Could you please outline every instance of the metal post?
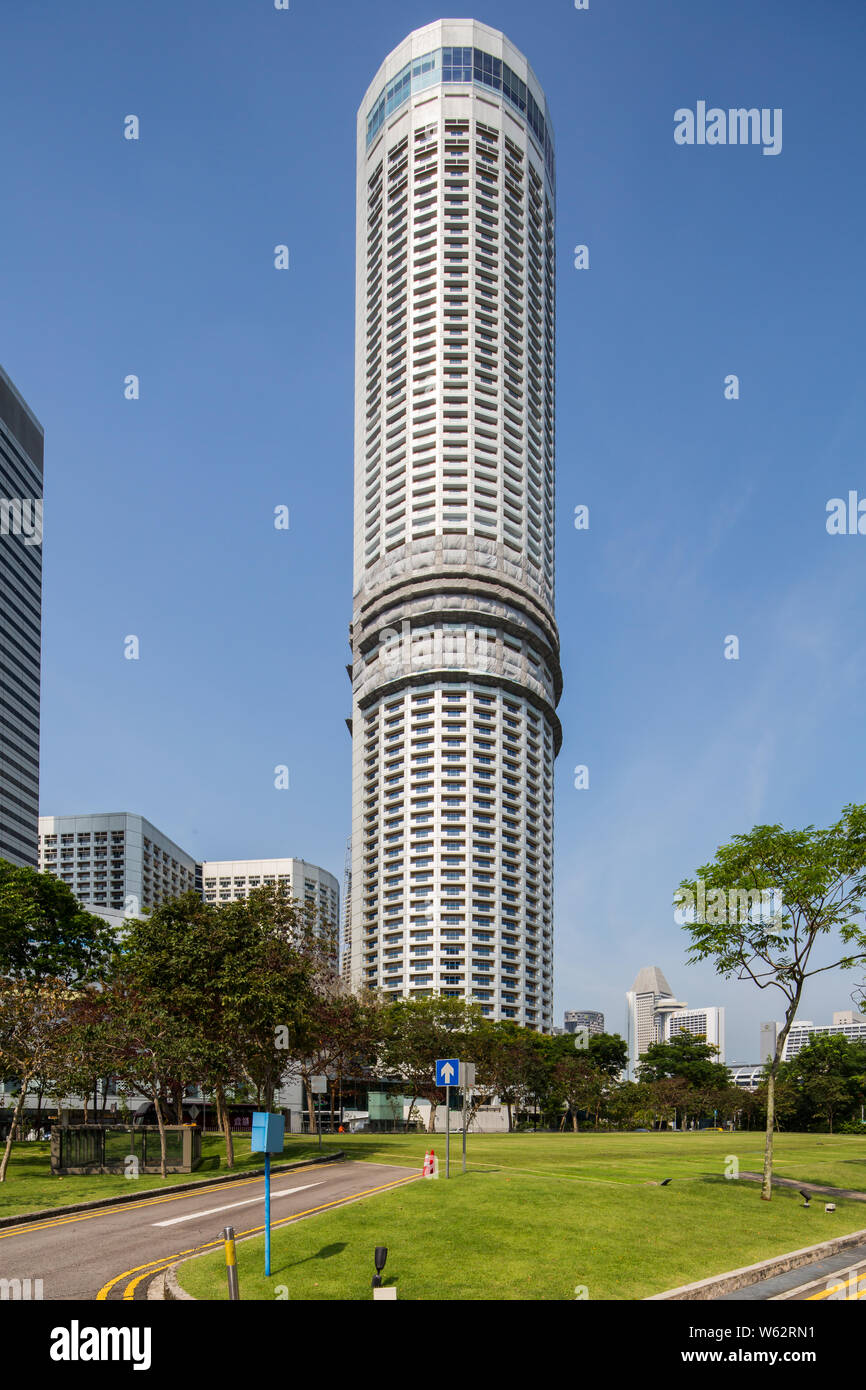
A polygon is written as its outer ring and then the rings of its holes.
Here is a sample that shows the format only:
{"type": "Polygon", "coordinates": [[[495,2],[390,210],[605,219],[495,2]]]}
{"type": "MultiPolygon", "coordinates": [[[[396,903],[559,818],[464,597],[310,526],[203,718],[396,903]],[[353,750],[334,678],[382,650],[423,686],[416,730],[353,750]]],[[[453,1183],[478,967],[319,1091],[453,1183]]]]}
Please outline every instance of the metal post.
{"type": "Polygon", "coordinates": [[[446,1085],[446,1179],[450,1177],[450,1085],[446,1085]]]}
{"type": "Polygon", "coordinates": [[[462,1093],[462,1173],[466,1173],[467,1141],[466,1098],[466,1089],[464,1085],[462,1093]]]}
{"type": "Polygon", "coordinates": [[[270,1206],[270,1153],[266,1151],[265,1156],[265,1276],[270,1278],[271,1270],[271,1229],[270,1206]]]}
{"type": "Polygon", "coordinates": [[[318,1145],[320,1152],[322,1147],[321,1107],[321,1099],[319,1095],[315,1102],[317,1119],[318,1145]]]}
{"type": "Polygon", "coordinates": [[[240,1300],[233,1227],[228,1226],[223,1230],[228,1287],[230,1300],[240,1300]]]}

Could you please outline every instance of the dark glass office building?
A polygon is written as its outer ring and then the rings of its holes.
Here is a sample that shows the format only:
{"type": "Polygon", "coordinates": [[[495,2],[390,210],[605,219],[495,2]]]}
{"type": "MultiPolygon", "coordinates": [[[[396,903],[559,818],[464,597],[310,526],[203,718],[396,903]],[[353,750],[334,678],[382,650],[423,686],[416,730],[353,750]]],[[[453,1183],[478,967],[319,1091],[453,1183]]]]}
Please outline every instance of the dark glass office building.
{"type": "Polygon", "coordinates": [[[4,371],[0,367],[0,858],[18,865],[38,866],[38,815],[41,628],[43,429],[4,371]]]}

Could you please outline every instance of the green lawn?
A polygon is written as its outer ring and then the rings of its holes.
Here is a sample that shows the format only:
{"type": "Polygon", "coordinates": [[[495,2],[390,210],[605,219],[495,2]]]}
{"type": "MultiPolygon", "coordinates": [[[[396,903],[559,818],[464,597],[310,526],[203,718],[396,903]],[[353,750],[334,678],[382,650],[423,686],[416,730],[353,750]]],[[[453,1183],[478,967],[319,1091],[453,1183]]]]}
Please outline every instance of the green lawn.
{"type": "MultiPolygon", "coordinates": [[[[452,1142],[452,1180],[415,1183],[273,1231],[272,1279],[264,1280],[262,1237],[238,1244],[238,1266],[242,1298],[267,1299],[288,1295],[292,1300],[369,1299],[375,1245],[389,1247],[386,1278],[404,1299],[574,1299],[576,1286],[586,1286],[589,1299],[634,1299],[853,1230],[866,1229],[866,1203],[839,1200],[835,1214],[825,1213],[819,1198],[807,1212],[795,1192],[778,1190],[769,1205],[760,1201],[756,1185],[724,1179],[727,1155],[736,1155],[742,1170],[760,1169],[763,1137],[759,1134],[589,1134],[469,1136],[469,1173],[460,1174],[459,1137],[452,1142]],[[666,1188],[656,1184],[668,1175],[675,1180],[666,1188]]],[[[859,1189],[866,1187],[866,1140],[856,1136],[780,1135],[777,1139],[777,1175],[859,1189]]],[[[340,1136],[340,1144],[352,1158],[420,1166],[429,1136],[378,1136],[340,1136]]],[[[180,1282],[195,1298],[220,1299],[227,1297],[222,1251],[181,1266],[180,1282]]],[[[432,1138],[444,1174],[444,1136],[432,1138]]]]}
{"type": "MultiPolygon", "coordinates": [[[[14,1144],[5,1183],[0,1184],[0,1217],[97,1200],[106,1197],[130,1194],[210,1177],[218,1179],[227,1175],[224,1140],[216,1136],[204,1136],[202,1144],[203,1165],[192,1174],[170,1174],[164,1179],[157,1174],[128,1179],[119,1174],[53,1176],[50,1171],[49,1143],[21,1141],[14,1144]]],[[[248,1137],[234,1136],[235,1171],[263,1167],[263,1154],[250,1154],[250,1141],[248,1137]]],[[[292,1161],[312,1156],[318,1152],[316,1140],[289,1137],[286,1141],[282,1161],[292,1161]]]]}

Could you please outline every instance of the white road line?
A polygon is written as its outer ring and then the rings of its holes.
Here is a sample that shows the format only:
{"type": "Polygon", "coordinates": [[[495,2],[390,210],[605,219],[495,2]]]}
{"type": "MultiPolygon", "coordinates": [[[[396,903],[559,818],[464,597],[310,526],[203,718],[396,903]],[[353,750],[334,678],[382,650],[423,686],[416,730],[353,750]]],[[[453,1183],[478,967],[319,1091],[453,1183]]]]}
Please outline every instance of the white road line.
{"type": "MultiPolygon", "coordinates": [[[[260,1196],[202,1211],[198,1211],[174,1218],[151,1224],[156,1227],[167,1227],[200,1217],[208,1216],[246,1205],[264,1201],[264,1192],[260,1196]]],[[[322,1184],[324,1180],[271,1193],[271,1200],[305,1190],[322,1184]]]]}

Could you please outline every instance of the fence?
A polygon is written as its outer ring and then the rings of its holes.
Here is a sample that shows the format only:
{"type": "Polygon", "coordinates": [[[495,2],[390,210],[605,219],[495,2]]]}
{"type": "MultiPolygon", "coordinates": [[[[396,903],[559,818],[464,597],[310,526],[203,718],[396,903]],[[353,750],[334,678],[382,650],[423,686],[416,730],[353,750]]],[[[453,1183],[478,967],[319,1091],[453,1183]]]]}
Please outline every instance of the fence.
{"type": "MultiPolygon", "coordinates": [[[[54,1126],[51,1136],[51,1172],[86,1173],[161,1172],[161,1146],[158,1126],[87,1126],[54,1126]]],[[[166,1126],[166,1170],[172,1172],[191,1172],[201,1163],[201,1133],[192,1126],[166,1126]]]]}

